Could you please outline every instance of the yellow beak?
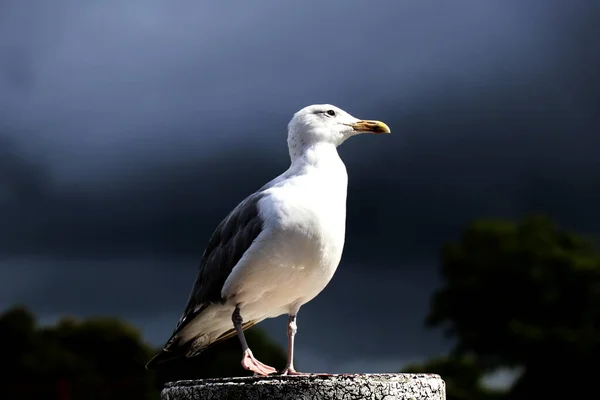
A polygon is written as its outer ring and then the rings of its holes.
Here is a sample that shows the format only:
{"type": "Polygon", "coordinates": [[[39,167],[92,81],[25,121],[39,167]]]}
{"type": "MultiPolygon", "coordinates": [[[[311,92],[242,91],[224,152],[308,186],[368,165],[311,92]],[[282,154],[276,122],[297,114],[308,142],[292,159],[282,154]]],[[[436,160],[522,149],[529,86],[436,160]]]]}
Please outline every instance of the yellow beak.
{"type": "Polygon", "coordinates": [[[384,123],[380,121],[372,120],[362,120],[350,125],[356,132],[366,133],[367,132],[378,134],[385,133],[391,133],[390,128],[384,123]]]}

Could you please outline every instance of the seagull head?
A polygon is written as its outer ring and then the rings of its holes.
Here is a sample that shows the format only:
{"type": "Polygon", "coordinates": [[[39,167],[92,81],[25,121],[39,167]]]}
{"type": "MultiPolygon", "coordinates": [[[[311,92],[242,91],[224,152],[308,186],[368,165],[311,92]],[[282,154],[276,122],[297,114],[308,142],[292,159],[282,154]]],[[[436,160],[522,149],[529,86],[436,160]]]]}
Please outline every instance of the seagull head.
{"type": "Polygon", "coordinates": [[[327,104],[316,104],[304,108],[295,113],[288,126],[288,144],[304,145],[308,145],[316,143],[330,143],[336,146],[341,144],[350,137],[362,133],[371,133],[375,134],[390,133],[389,127],[381,121],[360,119],[353,116],[341,109],[333,105],[327,104]]]}

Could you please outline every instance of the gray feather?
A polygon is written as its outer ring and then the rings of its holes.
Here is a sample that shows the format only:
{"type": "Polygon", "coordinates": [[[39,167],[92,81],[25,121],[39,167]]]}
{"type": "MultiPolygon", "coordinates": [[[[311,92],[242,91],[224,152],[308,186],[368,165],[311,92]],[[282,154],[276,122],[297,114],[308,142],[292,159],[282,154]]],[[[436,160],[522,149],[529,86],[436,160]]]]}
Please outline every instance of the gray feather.
{"type": "Polygon", "coordinates": [[[226,301],[221,296],[221,291],[226,280],[235,266],[262,231],[263,223],[258,211],[258,202],[264,195],[264,186],[261,190],[249,196],[231,211],[226,218],[222,220],[213,233],[202,256],[198,274],[184,311],[173,332],[163,349],[148,363],[147,368],[151,368],[159,364],[182,356],[189,357],[200,353],[211,343],[207,343],[199,337],[183,344],[177,334],[190,322],[211,304],[226,301]]]}
{"type": "Polygon", "coordinates": [[[237,263],[262,231],[263,223],[258,210],[258,201],[264,196],[264,192],[258,192],[249,196],[236,207],[218,226],[213,233],[201,260],[199,272],[181,320],[192,315],[199,309],[212,303],[222,302],[226,299],[221,299],[221,291],[226,280],[237,263]]]}

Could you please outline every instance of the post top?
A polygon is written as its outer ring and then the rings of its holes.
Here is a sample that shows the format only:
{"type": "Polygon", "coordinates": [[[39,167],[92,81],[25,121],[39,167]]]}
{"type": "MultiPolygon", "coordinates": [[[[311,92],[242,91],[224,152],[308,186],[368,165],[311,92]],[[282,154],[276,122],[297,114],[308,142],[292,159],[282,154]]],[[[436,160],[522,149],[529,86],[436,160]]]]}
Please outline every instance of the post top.
{"type": "Polygon", "coordinates": [[[244,377],[210,378],[204,379],[175,381],[166,383],[164,387],[187,387],[201,385],[240,384],[273,383],[289,381],[331,381],[348,380],[356,382],[374,380],[396,382],[406,382],[416,380],[441,380],[440,376],[436,374],[391,373],[365,373],[337,374],[315,373],[317,374],[301,375],[297,376],[293,375],[250,376],[244,377]]]}
{"type": "Polygon", "coordinates": [[[186,380],[166,383],[161,396],[162,400],[181,400],[209,398],[214,399],[265,399],[287,399],[308,398],[318,400],[326,400],[344,398],[362,399],[409,400],[445,400],[445,383],[438,374],[400,374],[316,374],[297,376],[236,377],[195,380],[186,380]]]}

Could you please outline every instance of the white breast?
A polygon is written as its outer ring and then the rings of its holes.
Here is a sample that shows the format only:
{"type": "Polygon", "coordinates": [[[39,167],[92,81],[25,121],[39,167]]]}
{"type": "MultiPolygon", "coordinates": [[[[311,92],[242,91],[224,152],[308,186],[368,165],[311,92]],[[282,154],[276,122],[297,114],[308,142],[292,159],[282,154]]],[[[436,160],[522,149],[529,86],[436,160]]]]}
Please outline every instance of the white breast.
{"type": "Polygon", "coordinates": [[[279,298],[282,302],[300,305],[312,299],[325,288],[339,265],[345,240],[345,218],[346,182],[345,175],[320,174],[315,171],[289,180],[281,189],[273,191],[272,195],[265,198],[260,207],[265,210],[265,229],[271,240],[268,249],[270,274],[274,284],[270,294],[275,300],[279,298]]]}
{"type": "Polygon", "coordinates": [[[347,173],[344,165],[335,153],[336,157],[325,165],[316,166],[312,165],[304,166],[301,171],[269,190],[269,195],[262,199],[260,205],[261,212],[265,222],[265,227],[285,236],[293,237],[290,242],[296,241],[297,246],[302,248],[306,253],[303,259],[308,262],[309,258],[315,264],[327,265],[334,261],[337,266],[343,247],[345,235],[346,202],[347,186],[347,173]]]}
{"type": "Polygon", "coordinates": [[[285,178],[269,189],[258,204],[264,223],[263,231],[250,251],[244,256],[227,281],[224,290],[230,293],[236,293],[237,301],[246,304],[246,310],[255,309],[273,316],[292,311],[313,298],[325,287],[332,277],[341,259],[345,237],[347,175],[345,166],[337,155],[329,164],[319,166],[305,165],[295,171],[290,170],[285,178]]]}

